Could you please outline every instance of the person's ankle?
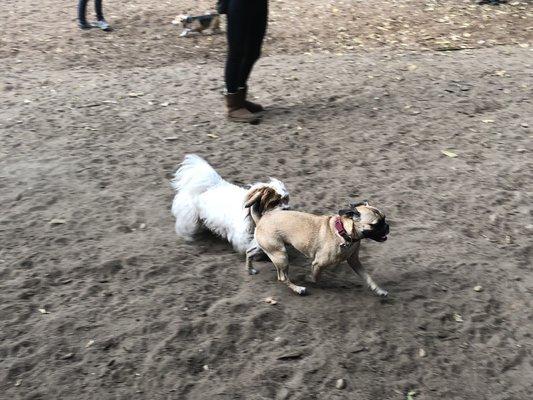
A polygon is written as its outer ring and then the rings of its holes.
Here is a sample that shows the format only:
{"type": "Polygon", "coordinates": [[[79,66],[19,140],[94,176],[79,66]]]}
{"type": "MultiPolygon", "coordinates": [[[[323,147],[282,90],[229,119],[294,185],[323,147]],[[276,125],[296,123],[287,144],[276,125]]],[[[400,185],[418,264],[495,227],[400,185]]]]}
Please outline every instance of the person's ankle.
{"type": "Polygon", "coordinates": [[[92,27],[93,26],[86,21],[87,20],[82,20],[78,19],[78,25],[80,29],[91,29],[92,27]]]}

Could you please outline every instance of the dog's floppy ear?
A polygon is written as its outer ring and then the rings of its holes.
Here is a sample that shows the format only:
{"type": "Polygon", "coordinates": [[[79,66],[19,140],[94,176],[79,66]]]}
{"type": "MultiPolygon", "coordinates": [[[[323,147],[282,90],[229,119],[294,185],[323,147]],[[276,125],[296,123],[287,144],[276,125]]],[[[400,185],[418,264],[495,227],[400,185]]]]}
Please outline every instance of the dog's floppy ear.
{"type": "Polygon", "coordinates": [[[267,187],[263,189],[263,194],[261,198],[261,206],[262,210],[268,210],[274,207],[279,204],[281,197],[279,194],[277,194],[275,190],[267,187]]]}
{"type": "Polygon", "coordinates": [[[354,202],[350,204],[350,206],[353,210],[354,209],[359,206],[368,206],[369,204],[368,200],[361,200],[363,201],[354,202]]]}
{"type": "Polygon", "coordinates": [[[345,216],[351,218],[359,218],[360,216],[360,212],[354,209],[341,209],[338,214],[341,216],[345,216]]]}
{"type": "Polygon", "coordinates": [[[263,193],[262,192],[262,188],[258,188],[248,194],[247,199],[244,204],[244,207],[247,208],[251,207],[254,204],[259,200],[263,193]]]}

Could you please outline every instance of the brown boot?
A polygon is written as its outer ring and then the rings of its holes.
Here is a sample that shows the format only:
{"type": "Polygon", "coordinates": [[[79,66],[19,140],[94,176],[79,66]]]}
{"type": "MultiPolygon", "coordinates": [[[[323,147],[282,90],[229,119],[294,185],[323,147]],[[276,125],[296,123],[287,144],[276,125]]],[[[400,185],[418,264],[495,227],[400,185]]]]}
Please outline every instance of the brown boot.
{"type": "Polygon", "coordinates": [[[259,116],[255,115],[251,112],[245,107],[244,98],[244,92],[240,91],[234,94],[230,93],[226,94],[226,102],[228,110],[227,116],[229,120],[236,122],[251,123],[253,124],[259,122],[259,116]]]}
{"type": "Polygon", "coordinates": [[[239,92],[243,92],[245,108],[249,111],[253,113],[262,113],[265,111],[264,107],[259,104],[252,102],[247,100],[247,93],[248,89],[246,85],[245,87],[241,88],[238,89],[239,92]]]}

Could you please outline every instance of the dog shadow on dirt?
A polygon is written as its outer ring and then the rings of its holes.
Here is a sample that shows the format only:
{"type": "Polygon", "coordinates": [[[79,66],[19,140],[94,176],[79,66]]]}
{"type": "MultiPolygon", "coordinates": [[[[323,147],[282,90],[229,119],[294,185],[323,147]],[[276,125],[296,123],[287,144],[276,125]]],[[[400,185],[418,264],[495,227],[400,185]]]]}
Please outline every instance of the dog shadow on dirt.
{"type": "MultiPolygon", "coordinates": [[[[368,294],[361,278],[354,274],[346,263],[342,263],[325,271],[320,281],[315,283],[309,280],[309,276],[311,269],[311,262],[306,257],[290,246],[287,246],[290,262],[290,273],[291,279],[304,285],[311,290],[311,294],[315,291],[334,291],[339,293],[346,292],[356,292],[367,295],[368,294]]],[[[202,230],[195,235],[195,240],[189,244],[198,247],[199,252],[207,255],[211,254],[215,257],[222,254],[226,256],[234,258],[235,264],[242,267],[242,274],[246,274],[245,265],[245,256],[235,252],[229,243],[206,230],[202,230]]],[[[266,255],[262,255],[254,262],[261,275],[276,280],[276,271],[274,266],[266,255]]],[[[385,282],[387,289],[396,290],[396,284],[389,280],[385,282]]],[[[379,299],[383,302],[393,302],[394,295],[387,298],[379,299]]]]}

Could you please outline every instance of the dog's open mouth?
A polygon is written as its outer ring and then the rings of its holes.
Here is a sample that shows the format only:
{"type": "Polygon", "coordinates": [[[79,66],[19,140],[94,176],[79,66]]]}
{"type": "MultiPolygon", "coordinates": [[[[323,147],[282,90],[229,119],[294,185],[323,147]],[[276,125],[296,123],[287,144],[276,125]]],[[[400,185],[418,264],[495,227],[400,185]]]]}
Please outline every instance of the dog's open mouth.
{"type": "Polygon", "coordinates": [[[384,236],[374,239],[379,242],[383,242],[387,240],[388,236],[387,238],[387,235],[384,235],[384,236]]]}

